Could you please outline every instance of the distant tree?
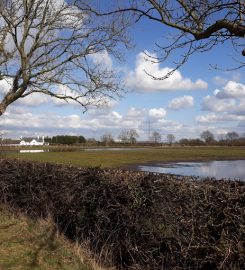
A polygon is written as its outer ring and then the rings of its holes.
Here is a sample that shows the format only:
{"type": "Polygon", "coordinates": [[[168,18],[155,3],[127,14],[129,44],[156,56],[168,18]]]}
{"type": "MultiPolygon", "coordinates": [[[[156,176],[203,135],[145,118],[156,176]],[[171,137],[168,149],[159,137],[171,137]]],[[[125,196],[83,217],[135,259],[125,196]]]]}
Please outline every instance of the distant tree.
{"type": "Polygon", "coordinates": [[[205,143],[203,141],[198,138],[194,139],[190,139],[189,141],[189,145],[192,146],[197,146],[202,145],[205,143]]]}
{"type": "Polygon", "coordinates": [[[161,142],[161,134],[159,132],[155,131],[151,134],[150,139],[153,143],[154,141],[155,146],[156,144],[161,142]]]}
{"type": "Polygon", "coordinates": [[[95,138],[87,138],[86,141],[87,144],[92,145],[97,145],[97,142],[95,138]]]}
{"type": "Polygon", "coordinates": [[[201,140],[202,139],[208,144],[214,141],[214,134],[208,130],[205,130],[207,131],[203,131],[200,135],[201,140]]]}
{"type": "Polygon", "coordinates": [[[173,134],[169,134],[165,137],[167,138],[167,141],[171,146],[175,140],[175,136],[173,134]]]}
{"type": "Polygon", "coordinates": [[[113,136],[109,133],[105,134],[101,136],[101,141],[104,145],[108,146],[114,142],[113,136]]]}
{"type": "Polygon", "coordinates": [[[84,136],[78,136],[78,143],[86,143],[86,140],[84,136]]]}
{"type": "Polygon", "coordinates": [[[139,135],[135,129],[130,129],[129,131],[128,129],[128,135],[129,141],[132,145],[133,144],[137,142],[137,138],[139,138],[139,135]]]}
{"type": "Polygon", "coordinates": [[[226,140],[226,138],[225,134],[219,134],[217,138],[219,142],[222,142],[226,140]]]}
{"type": "Polygon", "coordinates": [[[47,143],[52,143],[52,138],[47,136],[44,138],[44,142],[47,143]]]}
{"type": "Polygon", "coordinates": [[[179,144],[184,145],[195,146],[199,145],[203,145],[204,143],[203,141],[198,138],[194,139],[188,139],[184,138],[179,140],[179,144]]]}
{"type": "Polygon", "coordinates": [[[189,144],[189,140],[187,138],[183,138],[179,140],[179,144],[184,145],[188,145],[189,144]]]}
{"type": "Polygon", "coordinates": [[[134,129],[128,129],[130,130],[125,130],[121,131],[121,132],[118,137],[119,139],[122,143],[128,143],[133,144],[137,142],[137,139],[139,136],[136,130],[134,129]]]}
{"type": "Polygon", "coordinates": [[[122,130],[119,135],[118,138],[122,143],[128,143],[128,137],[127,130],[122,130]]]}
{"type": "MultiPolygon", "coordinates": [[[[82,136],[78,136],[62,135],[56,135],[58,136],[53,136],[51,140],[51,143],[58,144],[65,144],[69,145],[73,144],[84,143],[86,142],[85,138],[82,136]]],[[[45,141],[46,143],[46,140],[45,141]]],[[[48,143],[48,140],[47,141],[48,143]]]]}
{"type": "Polygon", "coordinates": [[[226,135],[227,141],[231,144],[229,145],[233,145],[234,141],[239,138],[239,134],[238,133],[233,131],[234,132],[228,132],[226,135]]]}

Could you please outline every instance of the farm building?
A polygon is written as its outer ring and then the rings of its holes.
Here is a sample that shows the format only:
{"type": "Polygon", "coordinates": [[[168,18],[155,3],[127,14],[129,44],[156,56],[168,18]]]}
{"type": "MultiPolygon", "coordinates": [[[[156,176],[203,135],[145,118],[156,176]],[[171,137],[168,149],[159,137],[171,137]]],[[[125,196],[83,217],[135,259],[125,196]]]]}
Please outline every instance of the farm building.
{"type": "Polygon", "coordinates": [[[43,137],[31,138],[23,138],[21,139],[19,144],[22,146],[41,146],[45,144],[44,139],[44,135],[43,137]]]}

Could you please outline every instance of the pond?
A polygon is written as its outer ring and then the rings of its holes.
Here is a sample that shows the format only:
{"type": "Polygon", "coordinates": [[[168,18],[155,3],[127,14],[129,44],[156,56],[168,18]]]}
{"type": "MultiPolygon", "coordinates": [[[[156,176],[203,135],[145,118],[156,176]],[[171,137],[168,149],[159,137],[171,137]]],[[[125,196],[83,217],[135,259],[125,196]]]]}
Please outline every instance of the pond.
{"type": "Polygon", "coordinates": [[[137,166],[137,169],[141,171],[160,173],[172,174],[188,176],[207,177],[214,177],[217,179],[229,178],[235,180],[240,180],[245,181],[245,160],[226,160],[224,161],[214,161],[192,162],[179,162],[159,163],[147,165],[143,165],[137,166]]]}
{"type": "Polygon", "coordinates": [[[33,149],[29,149],[25,150],[21,150],[18,152],[23,153],[38,153],[49,152],[49,151],[47,148],[46,150],[40,149],[35,150],[33,149]]]}

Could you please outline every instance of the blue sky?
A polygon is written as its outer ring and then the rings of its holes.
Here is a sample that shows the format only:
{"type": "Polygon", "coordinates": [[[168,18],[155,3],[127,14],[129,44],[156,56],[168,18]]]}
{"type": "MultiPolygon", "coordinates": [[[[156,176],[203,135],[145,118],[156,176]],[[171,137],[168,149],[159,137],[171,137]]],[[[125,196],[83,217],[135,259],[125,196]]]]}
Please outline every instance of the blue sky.
{"type": "MultiPolygon", "coordinates": [[[[108,106],[97,109],[91,109],[84,113],[82,108],[77,105],[54,101],[45,96],[37,96],[29,97],[9,106],[8,110],[0,120],[0,127],[6,137],[17,138],[21,136],[50,136],[61,134],[81,135],[98,139],[104,134],[110,133],[116,139],[122,130],[135,128],[140,136],[139,140],[147,140],[150,132],[157,131],[161,134],[164,142],[168,133],[174,134],[177,139],[184,138],[198,138],[201,132],[208,129],[217,136],[232,131],[236,131],[241,134],[245,134],[245,89],[244,68],[231,72],[211,69],[210,64],[217,64],[221,67],[233,67],[235,64],[232,58],[236,54],[233,48],[228,42],[206,53],[196,54],[191,57],[188,62],[184,65],[167,80],[159,81],[152,80],[144,71],[145,70],[153,75],[160,76],[168,69],[173,67],[173,57],[160,64],[152,64],[144,60],[148,57],[143,52],[157,56],[155,43],[164,44],[166,35],[170,31],[160,24],[144,19],[131,29],[130,34],[135,45],[133,49],[124,52],[125,62],[119,63],[106,52],[96,56],[96,61],[100,61],[109,67],[119,72],[125,83],[126,92],[122,98],[115,101],[109,101],[108,106]]],[[[5,88],[4,82],[0,82],[0,87],[5,88]]],[[[175,59],[179,57],[176,52],[175,59]]]]}

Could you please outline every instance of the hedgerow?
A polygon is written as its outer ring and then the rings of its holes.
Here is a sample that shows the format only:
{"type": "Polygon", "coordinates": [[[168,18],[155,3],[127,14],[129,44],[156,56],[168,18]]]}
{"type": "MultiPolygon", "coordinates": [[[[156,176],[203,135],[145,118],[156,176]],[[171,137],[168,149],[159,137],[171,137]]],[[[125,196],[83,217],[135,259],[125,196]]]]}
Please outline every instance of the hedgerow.
{"type": "Polygon", "coordinates": [[[169,175],[160,175],[116,169],[78,168],[47,163],[42,163],[14,160],[0,159],[0,198],[1,202],[23,211],[33,218],[45,217],[51,215],[62,232],[71,239],[82,242],[88,242],[93,253],[99,255],[104,264],[108,266],[115,266],[119,269],[203,269],[245,269],[245,182],[209,179],[198,180],[192,177],[184,177],[169,175]]]}

